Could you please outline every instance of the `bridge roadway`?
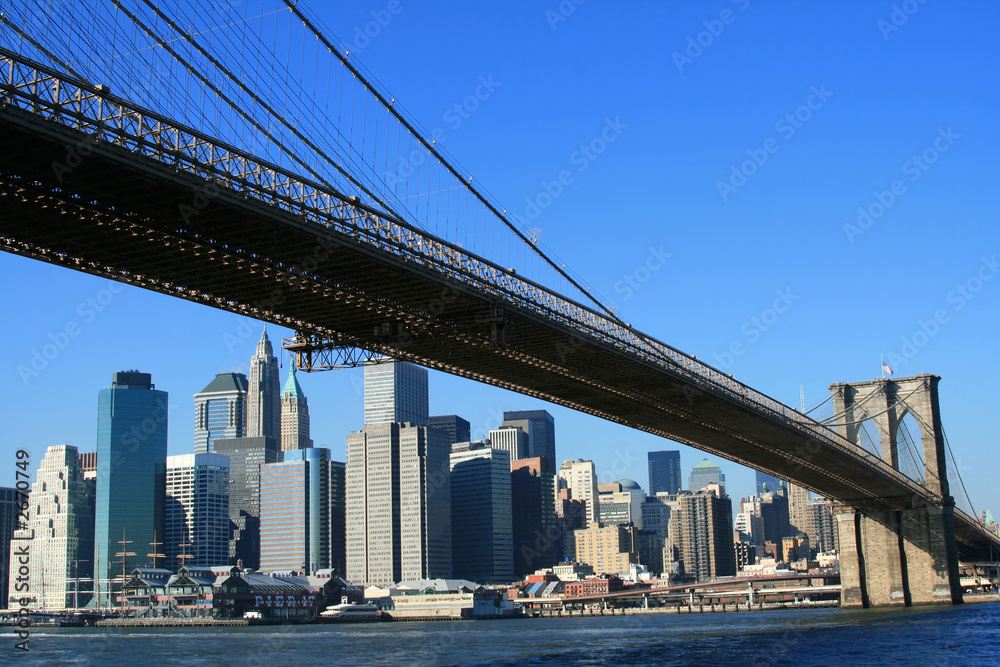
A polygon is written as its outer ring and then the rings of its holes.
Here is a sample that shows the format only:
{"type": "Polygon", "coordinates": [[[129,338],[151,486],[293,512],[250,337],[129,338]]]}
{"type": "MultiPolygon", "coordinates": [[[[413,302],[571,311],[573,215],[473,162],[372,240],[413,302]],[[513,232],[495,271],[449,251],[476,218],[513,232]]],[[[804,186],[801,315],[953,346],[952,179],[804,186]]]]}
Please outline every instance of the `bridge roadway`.
{"type": "MultiPolygon", "coordinates": [[[[375,351],[556,403],[671,439],[790,480],[860,509],[903,509],[943,500],[858,446],[786,406],[615,319],[552,292],[497,265],[391,217],[146,110],[0,48],[0,249],[296,329],[310,340],[331,341],[375,351]]],[[[955,512],[960,557],[988,561],[1000,542],[965,514],[955,512]]]]}

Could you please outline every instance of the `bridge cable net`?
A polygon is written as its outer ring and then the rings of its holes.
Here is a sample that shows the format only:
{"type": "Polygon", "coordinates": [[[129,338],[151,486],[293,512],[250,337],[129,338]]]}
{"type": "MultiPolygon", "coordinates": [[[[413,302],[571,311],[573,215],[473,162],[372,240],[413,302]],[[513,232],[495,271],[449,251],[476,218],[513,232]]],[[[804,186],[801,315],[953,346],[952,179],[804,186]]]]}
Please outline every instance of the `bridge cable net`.
{"type": "Polygon", "coordinates": [[[541,243],[539,236],[482,190],[402,108],[301,3],[273,0],[218,2],[128,0],[76,3],[69,0],[23,0],[5,8],[0,33],[7,48],[96,85],[106,85],[112,93],[160,113],[318,183],[342,197],[356,197],[358,201],[490,261],[551,290],[589,304],[615,321],[614,309],[541,243]]]}
{"type": "Polygon", "coordinates": [[[404,122],[391,97],[380,108],[379,95],[290,9],[274,2],[216,3],[201,7],[189,1],[157,6],[146,0],[78,4],[54,0],[13,4],[0,23],[0,45],[8,50],[9,104],[42,111],[52,119],[131,147],[148,156],[197,173],[329,227],[356,235],[390,234],[386,248],[546,316],[577,331],[656,364],[690,382],[690,390],[715,393],[756,410],[904,483],[907,478],[818,422],[682,352],[628,326],[584,289],[574,290],[596,305],[587,307],[554,290],[551,281],[535,282],[510,266],[518,256],[546,266],[571,282],[532,243],[522,244],[523,235],[505,235],[490,202],[452,174],[441,160],[410,163],[403,179],[387,178],[401,169],[404,144],[438,158],[404,122]],[[487,249],[481,256],[432,233],[453,227],[487,249]],[[67,94],[74,89],[81,100],[117,96],[71,116],[64,113],[67,94]],[[323,94],[311,96],[302,86],[311,79],[323,94]],[[190,140],[190,144],[163,145],[163,137],[190,140]],[[340,202],[320,211],[313,203],[325,199],[340,202]],[[143,134],[131,135],[125,117],[143,134]],[[261,184],[262,174],[276,182],[261,184]]]}

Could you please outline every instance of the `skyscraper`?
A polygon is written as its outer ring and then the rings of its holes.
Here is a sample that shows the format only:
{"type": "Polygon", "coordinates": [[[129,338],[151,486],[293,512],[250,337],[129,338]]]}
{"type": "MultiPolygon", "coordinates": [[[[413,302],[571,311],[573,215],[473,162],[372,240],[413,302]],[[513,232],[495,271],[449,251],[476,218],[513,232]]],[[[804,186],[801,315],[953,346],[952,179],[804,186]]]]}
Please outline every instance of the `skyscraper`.
{"type": "Polygon", "coordinates": [[[281,434],[280,417],[280,386],[278,362],[275,356],[265,328],[250,361],[250,368],[247,395],[246,422],[246,437],[271,437],[280,443],[281,434]]]}
{"type": "Polygon", "coordinates": [[[585,501],[587,505],[587,523],[596,523],[599,519],[597,476],[593,461],[578,459],[576,461],[568,460],[562,463],[559,469],[559,476],[565,481],[568,488],[572,490],[573,499],[585,501]]]}
{"type": "MultiPolygon", "coordinates": [[[[11,582],[16,580],[18,575],[11,571],[10,566],[11,541],[17,528],[17,515],[21,509],[17,505],[28,497],[26,489],[20,497],[16,488],[0,487],[0,592],[3,596],[3,604],[9,608],[15,608],[15,604],[9,604],[8,592],[14,598],[11,582]]],[[[30,533],[23,535],[27,537],[30,533]]]]}
{"type": "Polygon", "coordinates": [[[165,487],[168,416],[168,393],[154,388],[150,374],[137,371],[122,371],[113,374],[112,385],[99,391],[97,447],[97,473],[94,565],[95,575],[103,579],[122,576],[122,559],[114,556],[120,552],[135,552],[124,559],[124,571],[126,575],[135,568],[147,565],[150,545],[161,540],[164,534],[165,487]]]}
{"type": "Polygon", "coordinates": [[[228,457],[217,453],[200,453],[167,457],[165,532],[162,539],[166,560],[165,567],[175,570],[181,566],[217,566],[229,564],[229,482],[230,474],[228,457]]]}
{"type": "Polygon", "coordinates": [[[429,578],[446,578],[451,576],[451,492],[449,462],[450,447],[446,435],[435,429],[392,422],[367,424],[361,431],[347,435],[346,489],[347,509],[347,578],[355,584],[384,586],[405,580],[429,578]]]}
{"type": "Polygon", "coordinates": [[[346,493],[345,480],[346,466],[344,462],[330,461],[329,468],[329,527],[328,531],[329,539],[330,566],[341,577],[346,576],[346,493]]]}
{"type": "Polygon", "coordinates": [[[692,492],[700,490],[710,484],[719,484],[724,495],[725,476],[717,465],[713,464],[707,458],[695,465],[689,477],[689,488],[692,492]]]}
{"type": "Polygon", "coordinates": [[[561,560],[563,549],[563,538],[562,523],[555,511],[558,483],[554,460],[545,457],[535,457],[514,461],[511,465],[511,494],[514,559],[514,576],[520,578],[539,569],[556,565],[561,560]]]}
{"type": "MultiPolygon", "coordinates": [[[[85,594],[77,594],[77,579],[91,577],[94,548],[94,484],[83,480],[76,447],[68,445],[50,446],[39,466],[29,500],[26,525],[14,534],[13,545],[27,545],[30,550],[30,571],[27,581],[29,589],[12,595],[17,598],[26,597],[34,600],[30,607],[36,609],[63,609],[73,607],[74,603],[85,604],[92,598],[87,584],[85,594]]],[[[16,558],[10,565],[10,581],[16,581],[19,564],[16,558]]]]}
{"type": "Polygon", "coordinates": [[[213,452],[212,444],[216,438],[230,438],[243,437],[245,433],[246,400],[248,384],[246,376],[238,373],[220,373],[200,392],[194,395],[195,407],[195,454],[213,452]]]}
{"type": "Polygon", "coordinates": [[[701,490],[696,492],[683,492],[677,496],[678,503],[671,513],[669,525],[668,551],[674,560],[679,563],[679,569],[683,577],[691,580],[702,581],[736,574],[735,554],[733,542],[732,502],[728,496],[721,496],[711,490],[701,490]]]}
{"type": "Polygon", "coordinates": [[[448,434],[448,440],[450,444],[469,442],[471,438],[470,422],[456,415],[445,415],[443,416],[431,416],[428,420],[428,426],[442,431],[448,434]]]}
{"type": "Polygon", "coordinates": [[[294,363],[289,363],[289,373],[281,392],[280,404],[281,416],[281,451],[305,449],[313,446],[313,442],[310,437],[310,420],[307,400],[298,382],[294,363]]]}
{"type": "Polygon", "coordinates": [[[763,487],[766,483],[768,492],[777,490],[782,481],[777,477],[765,472],[755,470],[755,483],[756,487],[754,493],[758,496],[762,491],[763,487]]]}
{"type": "Polygon", "coordinates": [[[502,427],[499,429],[493,429],[489,431],[490,448],[505,450],[508,454],[511,462],[521,459],[527,458],[529,438],[528,434],[520,429],[515,427],[502,427]]]}
{"type": "Polygon", "coordinates": [[[658,493],[667,493],[676,495],[682,487],[680,452],[675,450],[667,450],[663,451],[652,451],[647,453],[649,486],[649,495],[654,496],[658,493]]]}
{"type": "Polygon", "coordinates": [[[529,411],[504,411],[504,420],[501,427],[514,427],[519,428],[529,435],[528,448],[525,458],[546,457],[556,461],[554,418],[545,410],[531,410],[529,411]]]}
{"type": "Polygon", "coordinates": [[[261,465],[260,494],[261,570],[272,572],[294,571],[308,575],[329,567],[329,469],[330,451],[327,447],[284,451],[284,461],[261,465]]]}
{"type": "Polygon", "coordinates": [[[776,490],[761,493],[759,507],[760,511],[761,527],[760,546],[764,546],[768,541],[780,546],[784,537],[794,537],[789,521],[789,507],[785,488],[782,483],[776,490]]]}
{"type": "Polygon", "coordinates": [[[428,381],[427,370],[411,363],[382,358],[366,364],[364,372],[364,425],[386,422],[406,422],[416,426],[427,426],[429,417],[428,400],[428,381]]]}
{"type": "Polygon", "coordinates": [[[502,450],[486,448],[464,452],[455,452],[450,455],[451,479],[453,577],[485,584],[510,583],[514,579],[511,507],[511,466],[508,453],[502,450]]]}
{"type": "MultiPolygon", "coordinates": [[[[787,486],[788,508],[790,531],[788,537],[797,537],[801,534],[808,536],[810,546],[815,547],[817,542],[814,536],[813,510],[811,505],[810,492],[805,488],[790,482],[787,486]]],[[[808,558],[809,554],[800,554],[800,557],[808,558]]]]}
{"type": "Polygon", "coordinates": [[[231,439],[220,439],[215,441],[215,452],[229,457],[230,480],[229,515],[230,520],[229,553],[229,564],[255,569],[259,568],[260,560],[260,469],[263,464],[275,462],[279,457],[278,443],[275,439],[262,437],[246,437],[231,439]]]}

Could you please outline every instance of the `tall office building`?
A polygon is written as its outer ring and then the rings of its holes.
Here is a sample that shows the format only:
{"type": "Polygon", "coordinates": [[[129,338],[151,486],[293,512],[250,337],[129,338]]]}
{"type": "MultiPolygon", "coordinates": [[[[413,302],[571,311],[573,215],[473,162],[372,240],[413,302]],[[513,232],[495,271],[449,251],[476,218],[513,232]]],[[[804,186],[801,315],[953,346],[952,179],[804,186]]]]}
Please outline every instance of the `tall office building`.
{"type": "Polygon", "coordinates": [[[647,496],[642,503],[641,508],[643,530],[653,531],[663,541],[668,537],[668,528],[671,511],[677,504],[677,495],[661,492],[654,495],[647,496]]]}
{"type": "Polygon", "coordinates": [[[642,506],[647,496],[636,481],[629,479],[624,479],[617,482],[598,484],[598,521],[605,525],[633,525],[637,528],[643,528],[642,506]]]}
{"type": "Polygon", "coordinates": [[[693,492],[697,491],[711,484],[719,484],[724,495],[725,481],[725,476],[717,465],[713,464],[707,458],[695,465],[689,477],[689,489],[693,492]]]}
{"type": "Polygon", "coordinates": [[[273,438],[280,443],[281,435],[280,410],[280,385],[278,361],[274,355],[272,345],[267,335],[266,326],[257,344],[255,354],[251,357],[247,392],[246,425],[245,435],[249,437],[268,437],[273,438]]]}
{"type": "Polygon", "coordinates": [[[545,410],[531,410],[527,411],[505,411],[501,427],[516,427],[528,434],[529,438],[526,458],[546,457],[556,461],[554,418],[545,410]]]}
{"type": "Polygon", "coordinates": [[[284,451],[282,462],[269,463],[261,466],[260,479],[260,498],[261,570],[268,572],[294,572],[310,575],[330,566],[329,549],[329,473],[330,451],[327,447],[284,451]]]}
{"type": "Polygon", "coordinates": [[[220,373],[200,392],[194,395],[195,407],[195,454],[213,452],[212,444],[216,438],[236,438],[245,436],[245,419],[248,382],[245,375],[238,373],[220,373]]]}
{"type": "Polygon", "coordinates": [[[599,499],[596,470],[593,461],[578,459],[576,461],[568,460],[560,464],[559,475],[565,482],[567,487],[572,490],[572,499],[585,501],[587,505],[587,524],[596,523],[599,519],[598,503],[599,499]]]}
{"type": "Polygon", "coordinates": [[[789,507],[785,488],[782,483],[776,490],[761,493],[759,506],[761,533],[759,546],[765,546],[768,541],[780,546],[784,537],[794,537],[789,520],[789,507]]]}
{"type": "Polygon", "coordinates": [[[647,453],[649,488],[649,495],[654,496],[660,493],[667,493],[676,495],[682,487],[682,480],[680,456],[680,452],[673,450],[653,451],[647,453]]]}
{"type": "MultiPolygon", "coordinates": [[[[0,592],[3,596],[3,605],[8,608],[15,608],[17,604],[9,604],[8,592],[14,592],[10,582],[16,581],[18,574],[10,566],[11,542],[17,529],[17,515],[20,510],[18,503],[27,499],[28,494],[26,489],[20,497],[16,488],[0,487],[0,592]]],[[[13,547],[17,547],[16,541],[13,547]]]]}
{"type": "Polygon", "coordinates": [[[762,492],[765,484],[768,491],[776,491],[782,482],[780,479],[768,473],[755,470],[755,483],[756,487],[754,492],[757,496],[762,492]]]}
{"type": "Polygon", "coordinates": [[[678,504],[671,513],[669,527],[668,552],[679,565],[679,571],[685,579],[703,581],[720,577],[735,576],[736,570],[733,535],[732,505],[729,496],[721,496],[713,491],[705,489],[693,493],[683,492],[677,496],[678,504]]]}
{"type": "Polygon", "coordinates": [[[150,374],[136,371],[122,371],[113,374],[111,387],[100,390],[98,399],[97,468],[94,566],[96,576],[105,579],[112,577],[119,581],[137,567],[143,567],[151,561],[146,555],[154,543],[162,541],[164,529],[165,488],[168,417],[168,393],[154,388],[150,374]],[[115,553],[133,552],[123,560],[115,553]]]}
{"type": "Polygon", "coordinates": [[[228,456],[230,473],[229,510],[230,530],[228,551],[230,564],[255,569],[260,566],[260,470],[262,465],[277,461],[279,456],[278,441],[273,438],[257,437],[215,440],[215,453],[228,456]]]}
{"type": "Polygon", "coordinates": [[[310,437],[310,420],[307,400],[298,382],[294,363],[289,363],[289,373],[281,392],[280,404],[281,420],[281,450],[286,451],[304,449],[312,447],[313,443],[310,437]]]}
{"type": "MultiPolygon", "coordinates": [[[[24,545],[30,549],[30,571],[27,578],[28,590],[10,594],[15,598],[26,597],[34,601],[28,606],[34,609],[64,609],[86,604],[91,598],[90,583],[78,588],[78,579],[89,579],[92,574],[92,561],[94,550],[94,483],[84,481],[76,447],[68,445],[49,446],[36,473],[36,480],[32,487],[26,513],[28,520],[13,536],[13,546],[24,545]]],[[[10,564],[10,581],[17,582],[20,564],[16,558],[10,564]]]]}
{"type": "Polygon", "coordinates": [[[229,485],[230,474],[228,457],[217,453],[200,453],[167,457],[165,533],[162,537],[163,551],[166,557],[165,567],[176,571],[181,566],[221,566],[229,564],[229,485]]]}
{"type": "Polygon", "coordinates": [[[584,529],[573,531],[575,560],[592,566],[596,574],[618,574],[628,572],[632,564],[639,563],[638,544],[638,529],[633,526],[623,525],[606,526],[595,522],[584,529]]]}
{"type": "Polygon", "coordinates": [[[362,430],[347,436],[346,488],[347,508],[347,578],[355,584],[384,586],[406,580],[451,577],[451,492],[449,462],[450,449],[446,435],[435,429],[396,422],[367,424],[362,430]]]}
{"type": "Polygon", "coordinates": [[[488,432],[489,436],[490,448],[503,450],[507,452],[511,462],[522,459],[527,457],[529,438],[528,434],[520,429],[515,427],[502,427],[499,429],[493,429],[488,432]]]}
{"type": "Polygon", "coordinates": [[[428,426],[435,428],[447,434],[449,444],[464,443],[470,442],[471,438],[471,432],[470,423],[466,420],[456,415],[446,415],[442,416],[431,416],[428,420],[428,426]]]}
{"type": "Polygon", "coordinates": [[[452,519],[452,577],[484,584],[510,583],[514,580],[511,490],[511,466],[508,452],[496,449],[480,449],[455,453],[450,454],[452,519]]]}
{"type": "Polygon", "coordinates": [[[329,468],[329,490],[328,494],[329,506],[329,526],[328,530],[329,540],[330,567],[341,577],[346,577],[346,466],[344,462],[330,461],[329,468]]]}
{"type": "Polygon", "coordinates": [[[555,510],[559,483],[554,461],[546,457],[534,457],[515,461],[511,465],[512,523],[514,556],[513,561],[515,577],[520,578],[537,570],[558,564],[563,554],[563,524],[555,510]]]}
{"type": "Polygon", "coordinates": [[[364,425],[387,422],[409,423],[415,426],[427,426],[429,416],[428,399],[428,379],[427,370],[411,363],[383,358],[369,363],[364,369],[364,425]]]}
{"type": "MultiPolygon", "coordinates": [[[[787,486],[788,509],[790,529],[788,537],[798,537],[801,533],[809,537],[809,544],[814,547],[816,543],[814,536],[813,510],[809,491],[803,487],[790,482],[787,486]]],[[[806,557],[810,554],[800,554],[800,557],[806,557]]]]}
{"type": "Polygon", "coordinates": [[[811,546],[819,553],[831,552],[837,549],[837,523],[833,515],[833,502],[824,498],[815,498],[811,504],[814,532],[809,536],[811,546]]]}

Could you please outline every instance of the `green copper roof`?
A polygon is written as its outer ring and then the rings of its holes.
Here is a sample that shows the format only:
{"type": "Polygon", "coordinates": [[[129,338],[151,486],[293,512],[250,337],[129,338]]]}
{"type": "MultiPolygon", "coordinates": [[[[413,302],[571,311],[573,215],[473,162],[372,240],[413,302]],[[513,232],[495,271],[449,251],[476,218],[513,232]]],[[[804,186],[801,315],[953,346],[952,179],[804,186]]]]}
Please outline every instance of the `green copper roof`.
{"type": "Polygon", "coordinates": [[[240,373],[219,373],[199,394],[211,393],[234,392],[232,391],[246,392],[248,387],[248,382],[246,376],[240,373]]]}
{"type": "Polygon", "coordinates": [[[296,377],[295,367],[294,363],[289,363],[289,373],[280,395],[283,397],[290,395],[292,397],[297,398],[304,395],[296,377]]]}
{"type": "Polygon", "coordinates": [[[718,466],[712,463],[706,458],[701,462],[694,466],[693,470],[714,469],[718,468],[718,466]]]}

